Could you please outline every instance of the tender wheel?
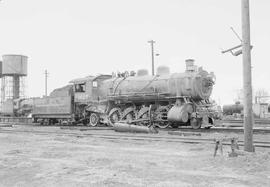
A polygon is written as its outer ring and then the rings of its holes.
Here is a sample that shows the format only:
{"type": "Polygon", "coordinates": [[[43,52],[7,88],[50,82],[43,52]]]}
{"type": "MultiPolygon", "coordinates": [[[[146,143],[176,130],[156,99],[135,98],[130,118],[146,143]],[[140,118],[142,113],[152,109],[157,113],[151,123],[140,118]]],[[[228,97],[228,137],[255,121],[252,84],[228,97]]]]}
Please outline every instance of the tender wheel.
{"type": "Polygon", "coordinates": [[[199,119],[193,118],[190,120],[190,124],[193,129],[197,129],[201,128],[201,120],[199,119]]]}
{"type": "Polygon", "coordinates": [[[49,119],[44,119],[43,124],[44,125],[48,126],[49,124],[49,119]]]}
{"type": "Polygon", "coordinates": [[[92,126],[97,126],[99,122],[100,119],[98,114],[96,113],[91,113],[89,119],[89,125],[92,126]]]}
{"type": "Polygon", "coordinates": [[[120,108],[115,108],[111,110],[108,118],[109,124],[111,126],[113,126],[116,122],[120,121],[121,117],[121,112],[120,108]]]}

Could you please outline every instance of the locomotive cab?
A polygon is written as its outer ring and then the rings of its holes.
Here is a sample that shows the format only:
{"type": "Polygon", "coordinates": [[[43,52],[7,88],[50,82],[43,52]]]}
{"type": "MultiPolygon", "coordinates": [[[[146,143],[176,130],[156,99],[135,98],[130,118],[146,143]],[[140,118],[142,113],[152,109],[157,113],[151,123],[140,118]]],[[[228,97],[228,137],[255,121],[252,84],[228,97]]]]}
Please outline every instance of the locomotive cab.
{"type": "Polygon", "coordinates": [[[98,101],[100,97],[100,89],[99,89],[102,84],[103,80],[105,80],[111,78],[111,75],[101,75],[97,76],[90,76],[83,78],[75,79],[69,82],[74,84],[73,85],[74,95],[74,101],[76,102],[74,103],[87,105],[89,103],[93,101],[98,101]]]}
{"type": "Polygon", "coordinates": [[[89,77],[87,77],[85,78],[76,79],[69,82],[72,83],[73,83],[74,98],[74,102],[77,103],[84,103],[90,101],[91,98],[89,94],[91,90],[90,83],[91,82],[89,77]]]}
{"type": "Polygon", "coordinates": [[[73,83],[74,97],[74,103],[75,117],[77,121],[81,121],[85,124],[96,125],[99,121],[99,111],[97,108],[89,107],[91,108],[90,110],[88,106],[93,106],[93,103],[99,103],[101,94],[100,92],[100,88],[104,80],[108,79],[112,77],[111,75],[101,75],[97,76],[89,76],[84,78],[76,79],[69,82],[73,83]]]}

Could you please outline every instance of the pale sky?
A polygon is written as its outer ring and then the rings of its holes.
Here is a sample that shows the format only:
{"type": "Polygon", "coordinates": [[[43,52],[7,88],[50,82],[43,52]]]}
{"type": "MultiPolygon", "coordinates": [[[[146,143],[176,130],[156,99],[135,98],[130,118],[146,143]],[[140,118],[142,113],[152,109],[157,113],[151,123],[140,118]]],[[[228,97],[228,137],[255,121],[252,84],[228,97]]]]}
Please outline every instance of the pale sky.
{"type": "MultiPolygon", "coordinates": [[[[146,42],[152,39],[156,41],[155,50],[161,55],[156,58],[156,66],[163,65],[169,66],[172,72],[183,72],[185,68],[185,59],[190,58],[196,59],[195,63],[208,71],[213,71],[218,78],[211,97],[222,104],[233,103],[237,90],[242,88],[242,56],[235,57],[229,54],[221,54],[221,48],[226,49],[241,43],[230,29],[231,25],[241,36],[241,0],[2,0],[0,4],[0,55],[7,54],[22,54],[29,57],[27,82],[28,96],[44,96],[44,72],[46,68],[49,73],[48,86],[49,92],[56,88],[65,86],[71,79],[104,73],[110,74],[114,71],[136,70],[146,67],[151,73],[151,60],[150,45],[146,42]]],[[[252,55],[253,77],[253,89],[263,88],[270,91],[270,72],[270,58],[268,45],[270,41],[270,0],[250,0],[251,28],[252,55]]]]}

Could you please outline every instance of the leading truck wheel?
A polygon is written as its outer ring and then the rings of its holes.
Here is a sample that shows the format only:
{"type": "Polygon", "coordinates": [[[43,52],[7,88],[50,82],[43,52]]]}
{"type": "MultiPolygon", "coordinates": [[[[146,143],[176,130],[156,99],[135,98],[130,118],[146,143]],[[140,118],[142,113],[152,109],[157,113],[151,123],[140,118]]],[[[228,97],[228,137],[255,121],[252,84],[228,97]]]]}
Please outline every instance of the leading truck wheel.
{"type": "Polygon", "coordinates": [[[199,119],[193,118],[190,120],[190,124],[193,129],[197,129],[201,128],[201,120],[199,119]]]}
{"type": "Polygon", "coordinates": [[[97,126],[99,122],[99,118],[100,119],[98,114],[96,113],[91,113],[89,119],[89,125],[92,126],[97,126]]]}

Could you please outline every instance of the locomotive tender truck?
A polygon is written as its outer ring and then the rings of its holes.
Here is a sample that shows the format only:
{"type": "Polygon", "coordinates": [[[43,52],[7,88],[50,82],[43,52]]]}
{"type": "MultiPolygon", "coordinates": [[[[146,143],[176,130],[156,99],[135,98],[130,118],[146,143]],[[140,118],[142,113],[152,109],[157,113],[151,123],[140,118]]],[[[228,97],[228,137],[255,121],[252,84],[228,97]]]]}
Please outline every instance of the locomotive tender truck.
{"type": "Polygon", "coordinates": [[[210,109],[211,105],[209,99],[214,85],[215,77],[213,73],[209,73],[201,68],[197,68],[194,64],[194,60],[190,59],[186,61],[186,71],[182,73],[171,73],[168,67],[164,66],[158,67],[157,74],[153,76],[149,75],[146,70],[139,70],[136,75],[128,75],[128,73],[117,76],[107,75],[90,76],[70,81],[71,85],[53,91],[49,97],[39,98],[34,101],[33,111],[32,115],[35,121],[39,121],[48,123],[65,122],[82,122],[91,126],[95,126],[101,123],[113,126],[113,124],[119,121],[125,121],[129,122],[136,121],[142,121],[139,125],[146,125],[144,121],[151,118],[154,124],[162,129],[170,126],[174,127],[191,125],[195,130],[205,124],[213,124],[212,113],[210,109]],[[150,107],[154,112],[149,112],[150,107]]]}

